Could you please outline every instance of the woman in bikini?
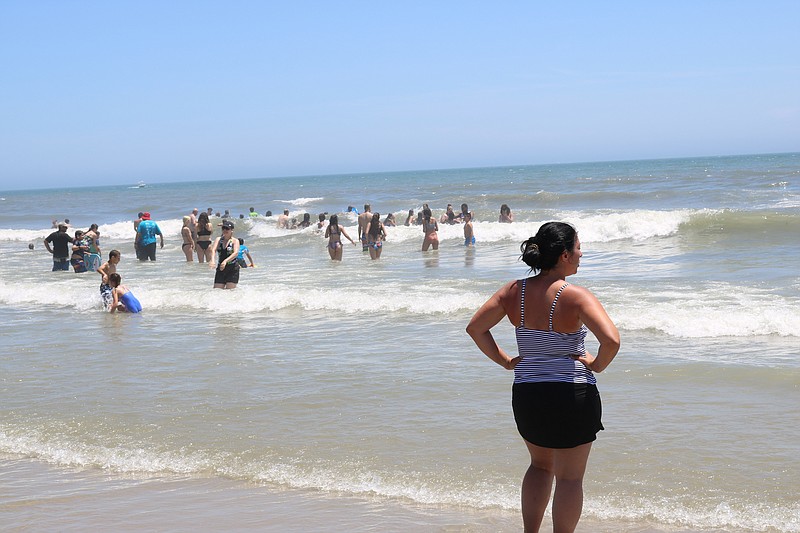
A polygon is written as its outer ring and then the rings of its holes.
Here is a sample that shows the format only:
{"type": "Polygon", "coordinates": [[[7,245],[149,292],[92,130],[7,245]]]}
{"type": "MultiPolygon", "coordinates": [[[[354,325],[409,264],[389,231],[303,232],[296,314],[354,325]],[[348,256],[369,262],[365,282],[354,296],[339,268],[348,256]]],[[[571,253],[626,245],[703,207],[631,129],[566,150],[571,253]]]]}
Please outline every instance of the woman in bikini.
{"type": "Polygon", "coordinates": [[[183,216],[183,226],[181,230],[182,240],[183,238],[182,249],[187,262],[192,262],[195,248],[195,242],[192,236],[192,232],[190,226],[191,216],[183,216]]]}
{"type": "Polygon", "coordinates": [[[368,239],[369,252],[372,259],[376,260],[380,258],[382,251],[382,242],[386,239],[386,234],[384,226],[381,222],[379,213],[375,213],[367,225],[366,232],[368,239]]]}
{"type": "Polygon", "coordinates": [[[207,262],[211,262],[213,257],[213,250],[211,247],[211,237],[213,230],[207,212],[201,212],[198,218],[197,225],[197,236],[195,248],[198,258],[198,262],[202,263],[207,262]]]}
{"type": "Polygon", "coordinates": [[[422,246],[422,251],[427,251],[432,246],[434,250],[438,250],[439,241],[437,232],[438,230],[438,224],[434,217],[432,217],[432,213],[430,209],[426,208],[423,211],[423,231],[425,235],[422,246]]]}
{"type": "Polygon", "coordinates": [[[338,261],[342,261],[343,247],[340,236],[344,235],[355,247],[355,242],[349,236],[343,227],[338,225],[338,215],[332,215],[330,218],[330,222],[326,229],[325,237],[329,239],[328,246],[328,250],[331,260],[338,261]]]}

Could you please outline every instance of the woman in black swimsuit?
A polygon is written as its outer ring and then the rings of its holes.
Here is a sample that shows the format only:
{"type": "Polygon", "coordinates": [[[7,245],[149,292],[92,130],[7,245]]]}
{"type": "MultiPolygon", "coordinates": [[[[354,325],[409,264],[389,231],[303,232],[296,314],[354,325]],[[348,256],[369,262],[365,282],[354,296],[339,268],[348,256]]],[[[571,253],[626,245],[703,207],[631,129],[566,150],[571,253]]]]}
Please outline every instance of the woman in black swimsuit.
{"type": "Polygon", "coordinates": [[[198,218],[197,225],[197,237],[195,249],[198,257],[198,262],[202,263],[207,262],[211,262],[213,258],[213,250],[211,247],[211,241],[212,227],[206,212],[201,212],[198,218]]]}
{"type": "Polygon", "coordinates": [[[210,262],[210,266],[215,269],[214,288],[229,289],[234,289],[238,285],[240,268],[237,261],[240,245],[238,239],[233,237],[234,223],[229,220],[222,221],[222,235],[215,240],[211,248],[218,253],[218,263],[210,262]]]}

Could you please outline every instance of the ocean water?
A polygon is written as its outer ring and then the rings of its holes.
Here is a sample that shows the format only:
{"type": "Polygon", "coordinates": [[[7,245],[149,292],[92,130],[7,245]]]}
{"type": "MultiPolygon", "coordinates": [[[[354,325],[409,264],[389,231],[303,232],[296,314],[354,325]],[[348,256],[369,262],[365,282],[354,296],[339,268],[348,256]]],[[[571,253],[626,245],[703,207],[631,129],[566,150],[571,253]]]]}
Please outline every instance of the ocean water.
{"type": "MultiPolygon", "coordinates": [[[[606,430],[598,435],[587,470],[581,531],[800,531],[800,154],[788,154],[363,174],[85,188],[74,182],[59,190],[0,191],[0,465],[0,521],[10,529],[59,530],[112,529],[328,531],[520,531],[519,488],[529,457],[513,423],[510,402],[512,375],[483,356],[463,331],[471,315],[503,282],[528,275],[518,245],[547,220],[565,220],[578,227],[584,255],[580,272],[569,280],[594,291],[620,329],[623,345],[614,363],[598,377],[606,430]],[[180,248],[181,217],[195,207],[246,215],[252,205],[259,213],[338,213],[351,237],[356,235],[355,216],[343,213],[348,205],[398,216],[427,202],[437,214],[464,201],[475,214],[476,248],[463,247],[463,227],[440,225],[440,250],[421,253],[422,230],[417,226],[391,228],[379,262],[346,242],[342,263],[330,262],[323,237],[314,229],[278,230],[275,217],[237,220],[236,235],[245,239],[258,268],[243,270],[236,291],[212,290],[213,272],[205,264],[186,263],[180,248]],[[50,272],[52,262],[42,243],[53,219],[69,218],[76,229],[98,223],[103,250],[120,249],[119,273],[145,307],[140,316],[102,313],[96,273],[50,272]],[[154,264],[134,259],[132,221],[138,211],[150,211],[167,241],[154,264]],[[514,224],[496,222],[503,202],[514,212],[514,224]]],[[[505,321],[493,330],[501,347],[515,351],[513,327],[505,321]]]]}

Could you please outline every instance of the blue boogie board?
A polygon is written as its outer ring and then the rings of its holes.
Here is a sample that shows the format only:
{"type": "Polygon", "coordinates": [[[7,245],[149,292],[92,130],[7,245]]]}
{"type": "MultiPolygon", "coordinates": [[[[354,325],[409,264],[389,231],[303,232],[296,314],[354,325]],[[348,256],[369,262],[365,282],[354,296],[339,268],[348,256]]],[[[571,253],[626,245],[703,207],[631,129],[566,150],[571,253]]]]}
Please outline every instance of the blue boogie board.
{"type": "Polygon", "coordinates": [[[85,262],[87,270],[94,272],[100,267],[101,263],[101,255],[92,253],[86,253],[85,256],[85,262]]]}

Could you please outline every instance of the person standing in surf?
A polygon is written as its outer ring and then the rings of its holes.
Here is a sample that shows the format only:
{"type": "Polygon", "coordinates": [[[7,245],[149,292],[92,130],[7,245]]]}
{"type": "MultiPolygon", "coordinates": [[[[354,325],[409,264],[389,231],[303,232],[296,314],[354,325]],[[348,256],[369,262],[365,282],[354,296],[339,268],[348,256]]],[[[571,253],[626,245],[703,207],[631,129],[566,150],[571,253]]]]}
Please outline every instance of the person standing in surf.
{"type": "Polygon", "coordinates": [[[189,226],[192,236],[192,238],[195,242],[197,239],[197,223],[199,212],[198,208],[195,207],[188,216],[190,217],[189,226]]]}
{"type": "Polygon", "coordinates": [[[422,246],[422,251],[425,252],[432,246],[434,250],[438,250],[439,241],[438,236],[438,224],[430,209],[426,207],[422,210],[423,216],[422,228],[424,233],[424,238],[422,246]]]}
{"type": "Polygon", "coordinates": [[[514,220],[514,218],[510,208],[507,204],[501,204],[499,218],[498,222],[503,223],[512,223],[514,220]]]}
{"type": "Polygon", "coordinates": [[[101,252],[99,240],[99,231],[97,223],[91,224],[90,228],[84,234],[84,240],[88,242],[89,248],[88,252],[86,255],[86,262],[87,270],[91,271],[95,271],[99,268],[101,261],[101,252]]]}
{"type": "Polygon", "coordinates": [[[100,266],[97,271],[101,276],[100,294],[105,308],[107,309],[112,305],[113,299],[113,289],[109,283],[110,275],[116,273],[116,265],[121,261],[121,253],[117,250],[110,250],[108,260],[100,266]]]}
{"type": "Polygon", "coordinates": [[[234,224],[231,220],[226,219],[221,223],[222,231],[222,235],[214,240],[212,248],[217,254],[217,262],[209,262],[210,267],[215,269],[214,288],[227,289],[235,289],[239,280],[240,269],[237,259],[239,252],[239,240],[233,236],[234,224]]]}
{"type": "Polygon", "coordinates": [[[44,239],[45,248],[53,257],[53,264],[52,271],[69,271],[70,259],[69,244],[73,244],[73,238],[67,232],[68,228],[66,224],[58,223],[58,231],[52,233],[44,239]]]}
{"type": "Polygon", "coordinates": [[[333,215],[331,215],[329,224],[326,228],[325,237],[329,239],[328,246],[328,250],[331,260],[338,261],[342,261],[343,251],[343,245],[340,237],[344,235],[355,247],[356,243],[352,238],[351,239],[343,227],[338,224],[338,215],[333,215]]]}
{"type": "Polygon", "coordinates": [[[382,253],[383,242],[386,237],[386,232],[384,227],[380,220],[380,214],[375,212],[367,225],[365,232],[368,239],[368,247],[371,259],[375,260],[379,259],[382,253]]]}
{"type": "Polygon", "coordinates": [[[197,237],[195,243],[195,249],[199,263],[211,262],[213,258],[213,250],[211,247],[212,241],[211,236],[213,232],[213,228],[210,222],[207,212],[201,212],[199,215],[197,225],[197,237]]]}
{"type": "Polygon", "coordinates": [[[184,216],[182,219],[183,225],[181,229],[182,243],[182,250],[185,256],[187,262],[193,262],[195,243],[191,228],[191,216],[184,216]]]}
{"type": "Polygon", "coordinates": [[[573,532],[580,518],[583,502],[583,479],[592,443],[603,426],[601,422],[601,402],[593,372],[602,372],[612,361],[621,347],[618,330],[596,297],[587,289],[566,283],[565,278],[577,272],[582,254],[577,233],[571,225],[560,222],[548,222],[541,226],[536,235],[521,244],[521,258],[536,275],[525,279],[511,281],[498,290],[473,316],[466,330],[481,351],[500,366],[513,371],[512,406],[517,427],[530,454],[531,462],[522,482],[522,511],[525,532],[538,532],[551,496],[552,485],[555,479],[552,508],[553,530],[560,532],[573,532]],[[497,345],[490,330],[506,317],[515,327],[519,355],[513,358],[497,345]],[[590,330],[599,342],[597,354],[593,355],[586,351],[583,340],[590,330]]]}
{"type": "Polygon", "coordinates": [[[370,204],[364,204],[364,212],[358,215],[357,219],[358,223],[358,238],[362,245],[362,251],[369,251],[369,243],[367,235],[367,227],[372,217],[371,208],[370,204]]]}
{"type": "Polygon", "coordinates": [[[75,273],[82,273],[87,271],[85,260],[85,254],[88,252],[89,248],[88,242],[84,240],[84,234],[82,230],[76,230],[74,240],[73,238],[72,254],[70,260],[72,266],[75,273]]]}
{"type": "Polygon", "coordinates": [[[474,231],[472,223],[472,214],[468,212],[464,214],[464,239],[465,237],[464,245],[467,247],[474,247],[476,240],[474,236],[474,231]]]}
{"type": "Polygon", "coordinates": [[[145,211],[142,215],[142,221],[138,224],[136,240],[138,245],[140,254],[138,258],[141,262],[147,260],[156,261],[156,234],[160,239],[160,248],[163,249],[164,243],[163,235],[157,224],[151,220],[151,214],[145,211]]]}

